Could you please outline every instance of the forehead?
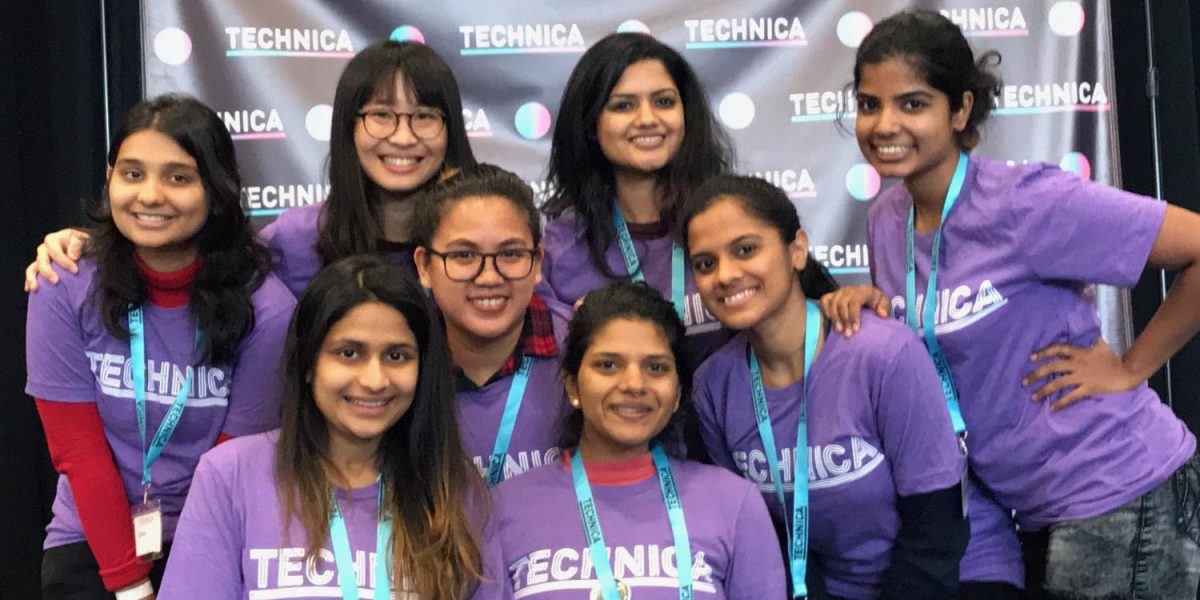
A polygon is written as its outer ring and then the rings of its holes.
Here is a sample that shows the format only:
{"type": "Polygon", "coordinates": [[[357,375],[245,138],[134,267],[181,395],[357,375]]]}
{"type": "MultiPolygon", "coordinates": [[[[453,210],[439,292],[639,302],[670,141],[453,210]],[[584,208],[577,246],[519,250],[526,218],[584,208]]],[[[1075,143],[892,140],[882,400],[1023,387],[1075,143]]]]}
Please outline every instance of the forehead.
{"type": "Polygon", "coordinates": [[[614,86],[612,93],[617,94],[657,91],[663,89],[677,89],[676,83],[662,62],[657,59],[644,59],[628,65],[614,86]]]}
{"type": "Polygon", "coordinates": [[[858,87],[858,93],[876,95],[882,93],[906,93],[912,91],[932,92],[937,91],[930,86],[921,72],[913,63],[911,59],[904,57],[891,57],[882,62],[867,64],[862,67],[858,87]]]}
{"type": "Polygon", "coordinates": [[[649,320],[629,317],[620,317],[612,320],[602,326],[594,335],[591,344],[586,352],[590,354],[617,354],[632,357],[651,355],[673,355],[668,340],[661,327],[649,320]]]}
{"type": "Polygon", "coordinates": [[[146,164],[157,164],[176,163],[196,167],[196,161],[185,149],[164,133],[151,129],[143,129],[129,135],[122,142],[117,152],[116,161],[133,160],[146,164]]]}
{"type": "Polygon", "coordinates": [[[443,210],[434,235],[435,240],[464,238],[475,239],[493,238],[506,239],[517,237],[530,240],[532,236],[527,217],[510,198],[498,195],[478,195],[450,201],[443,210]]]}
{"type": "Polygon", "coordinates": [[[403,72],[397,68],[390,73],[380,76],[376,82],[373,90],[368,98],[368,102],[387,104],[414,104],[418,102],[417,93],[413,86],[409,85],[403,72]]]}
{"type": "Polygon", "coordinates": [[[764,236],[775,231],[771,225],[754,215],[744,207],[742,199],[732,196],[724,195],[718,197],[713,203],[692,218],[688,226],[688,243],[693,253],[718,247],[736,238],[751,234],[764,236]]]}
{"type": "Polygon", "coordinates": [[[337,341],[350,340],[371,345],[382,345],[416,344],[415,336],[402,313],[390,305],[375,301],[369,301],[358,305],[350,310],[330,328],[325,337],[325,343],[337,341]]]}

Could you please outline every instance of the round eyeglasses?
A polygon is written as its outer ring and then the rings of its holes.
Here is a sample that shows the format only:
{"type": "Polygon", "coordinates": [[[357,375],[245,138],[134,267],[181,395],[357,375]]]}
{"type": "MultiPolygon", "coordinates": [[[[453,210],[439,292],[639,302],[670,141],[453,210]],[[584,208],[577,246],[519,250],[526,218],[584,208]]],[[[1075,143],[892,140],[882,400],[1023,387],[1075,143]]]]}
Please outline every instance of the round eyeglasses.
{"type": "Polygon", "coordinates": [[[427,249],[430,254],[442,259],[446,276],[453,281],[468,282],[475,280],[484,270],[486,259],[491,258],[493,268],[504,279],[509,281],[523,279],[531,273],[538,251],[534,249],[520,248],[511,248],[489,253],[466,250],[452,250],[443,252],[427,249]]]}
{"type": "Polygon", "coordinates": [[[415,137],[422,139],[429,139],[437,137],[443,131],[445,118],[440,111],[430,108],[419,108],[412,112],[406,113],[380,109],[372,109],[359,112],[357,116],[362,120],[366,133],[375,139],[386,139],[392,136],[397,130],[403,117],[408,119],[409,127],[415,137]]]}

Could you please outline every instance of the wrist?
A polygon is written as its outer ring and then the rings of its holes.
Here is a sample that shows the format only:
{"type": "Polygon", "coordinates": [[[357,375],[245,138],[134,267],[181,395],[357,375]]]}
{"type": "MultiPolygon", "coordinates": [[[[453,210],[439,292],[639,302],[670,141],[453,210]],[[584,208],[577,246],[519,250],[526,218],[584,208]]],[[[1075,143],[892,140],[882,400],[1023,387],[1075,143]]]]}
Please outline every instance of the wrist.
{"type": "Polygon", "coordinates": [[[151,582],[148,578],[115,591],[115,600],[142,600],[153,595],[155,591],[151,582]]]}

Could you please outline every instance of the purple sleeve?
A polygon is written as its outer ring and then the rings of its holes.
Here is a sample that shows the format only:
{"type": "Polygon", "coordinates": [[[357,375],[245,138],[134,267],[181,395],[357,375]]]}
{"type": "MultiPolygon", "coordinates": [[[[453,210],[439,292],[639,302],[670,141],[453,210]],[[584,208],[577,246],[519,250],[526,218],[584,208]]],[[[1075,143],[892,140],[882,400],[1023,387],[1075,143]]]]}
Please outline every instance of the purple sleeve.
{"type": "Polygon", "coordinates": [[[567,321],[572,317],[574,310],[574,303],[561,298],[556,288],[553,280],[555,275],[554,262],[557,255],[569,246],[569,240],[560,239],[564,234],[564,228],[556,219],[546,224],[543,241],[544,254],[541,268],[542,278],[535,288],[535,292],[545,300],[551,311],[560,318],[567,321]]]}
{"type": "Polygon", "coordinates": [[[913,335],[908,335],[900,347],[895,349],[891,363],[881,370],[880,379],[872,390],[880,437],[885,455],[890,457],[897,494],[903,496],[926,493],[951,487],[961,480],[961,459],[938,375],[923,345],[913,335]]]}
{"type": "Polygon", "coordinates": [[[786,598],[786,578],[775,531],[761,495],[752,485],[745,485],[745,490],[736,520],[734,542],[729,571],[725,584],[725,597],[729,600],[758,600],[766,598],[786,598]]]}
{"type": "Polygon", "coordinates": [[[26,326],[27,394],[42,399],[63,402],[96,402],[95,384],[85,349],[83,332],[80,323],[81,318],[70,297],[75,282],[66,280],[77,276],[65,272],[54,266],[62,279],[57,286],[44,286],[36,293],[29,295],[26,326]]]}
{"type": "Polygon", "coordinates": [[[214,600],[234,600],[241,598],[243,585],[240,558],[244,543],[240,532],[244,531],[244,525],[233,507],[232,484],[213,462],[211,453],[202,457],[193,477],[190,491],[178,523],[168,564],[157,597],[161,600],[188,600],[199,597],[214,600]]]}
{"type": "Polygon", "coordinates": [[[1023,249],[1025,260],[1033,272],[1043,279],[1058,279],[1129,287],[1135,284],[1142,272],[1165,215],[1165,203],[1086,180],[1052,167],[1045,167],[1023,177],[1012,193],[1014,243],[1023,249]]]}
{"type": "Polygon", "coordinates": [[[279,410],[282,392],[282,352],[289,320],[295,301],[280,282],[269,277],[255,297],[255,304],[263,308],[257,311],[254,329],[240,346],[238,362],[230,385],[229,410],[221,431],[235,437],[269,430],[279,426],[279,410]]]}
{"type": "Polygon", "coordinates": [[[693,406],[696,416],[701,439],[713,463],[726,469],[737,473],[738,471],[725,442],[725,437],[716,417],[711,391],[705,380],[705,375],[709,370],[707,361],[695,374],[692,393],[693,406]]]}

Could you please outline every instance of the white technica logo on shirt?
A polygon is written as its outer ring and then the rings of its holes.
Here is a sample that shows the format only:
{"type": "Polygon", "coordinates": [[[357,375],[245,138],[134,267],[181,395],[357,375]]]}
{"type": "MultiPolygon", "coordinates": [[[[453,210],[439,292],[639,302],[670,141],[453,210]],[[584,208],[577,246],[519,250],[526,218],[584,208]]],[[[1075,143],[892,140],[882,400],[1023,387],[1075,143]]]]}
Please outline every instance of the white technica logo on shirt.
{"type": "MultiPolygon", "coordinates": [[[[852,436],[845,442],[808,446],[808,473],[810,490],[836,487],[847,484],[868,475],[882,463],[886,456],[869,442],[859,436],[852,436]]],[[[745,478],[755,483],[761,492],[774,493],[774,479],[770,477],[770,467],[765,454],[760,448],[748,451],[733,451],[733,459],[738,469],[745,478]]],[[[788,493],[794,489],[794,469],[796,453],[794,448],[785,448],[780,451],[779,470],[784,489],[788,493]]]]}
{"type": "MultiPolygon", "coordinates": [[[[184,386],[189,373],[193,376],[186,403],[186,407],[197,407],[226,406],[229,389],[229,376],[223,368],[217,366],[203,365],[196,367],[190,365],[182,366],[170,362],[146,359],[146,398],[148,402],[170,405],[174,403],[175,397],[184,386]]],[[[90,361],[90,368],[103,393],[112,397],[134,399],[131,362],[129,357],[119,354],[88,351],[87,355],[90,361]]]]}
{"type": "MultiPolygon", "coordinates": [[[[546,548],[532,551],[508,567],[514,589],[514,600],[566,590],[589,590],[596,586],[596,576],[589,548],[546,548]]],[[[673,545],[639,544],[631,546],[615,546],[607,549],[614,576],[632,588],[677,588],[679,584],[673,545]]],[[[707,562],[703,551],[693,552],[692,572],[695,593],[716,594],[716,589],[712,582],[712,569],[707,562]]]]}
{"type": "MultiPolygon", "coordinates": [[[[939,335],[963,329],[970,326],[1004,306],[1008,301],[990,281],[986,279],[980,282],[977,289],[964,285],[939,290],[935,318],[935,332],[939,335]]],[[[902,321],[906,321],[906,305],[904,296],[895,296],[892,300],[893,315],[902,321]]],[[[916,313],[918,320],[918,326],[922,325],[922,319],[924,303],[924,294],[918,294],[916,304],[916,313]]]]}

